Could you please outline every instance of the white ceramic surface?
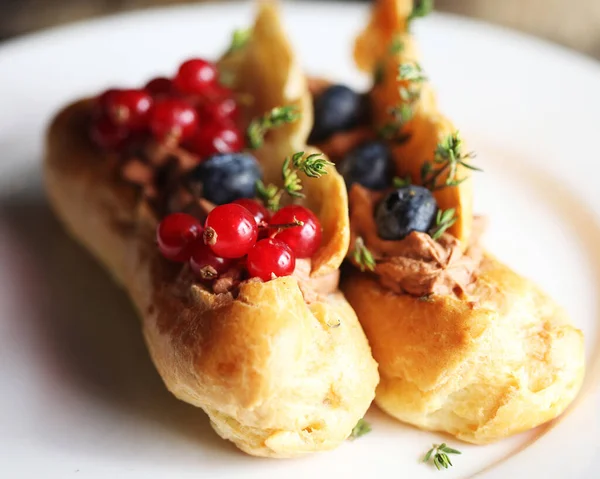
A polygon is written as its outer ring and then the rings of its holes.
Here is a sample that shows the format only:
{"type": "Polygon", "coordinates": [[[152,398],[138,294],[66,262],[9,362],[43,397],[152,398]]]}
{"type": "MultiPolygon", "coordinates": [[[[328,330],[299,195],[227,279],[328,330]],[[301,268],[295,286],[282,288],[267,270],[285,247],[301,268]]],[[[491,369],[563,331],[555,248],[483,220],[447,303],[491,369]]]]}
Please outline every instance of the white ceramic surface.
{"type": "MultiPolygon", "coordinates": [[[[66,236],[50,212],[41,190],[40,175],[44,128],[55,110],[70,100],[114,84],[137,85],[155,73],[172,73],[178,62],[192,55],[214,56],[226,45],[231,30],[250,22],[252,7],[247,4],[153,10],[69,26],[10,42],[0,47],[0,478],[122,478],[251,477],[269,478],[340,477],[463,478],[479,474],[487,478],[526,477],[597,477],[592,464],[600,444],[598,377],[599,355],[600,214],[599,159],[600,65],[573,53],[512,32],[450,16],[434,15],[415,26],[424,53],[424,66],[437,87],[443,107],[461,129],[486,172],[476,177],[476,210],[492,217],[487,242],[490,249],[519,271],[535,279],[570,311],[576,324],[586,333],[588,372],[581,396],[568,415],[550,426],[490,446],[477,447],[401,425],[373,408],[368,415],[374,432],[333,452],[287,462],[246,457],[213,433],[203,413],[169,396],[148,357],[134,313],[126,298],[85,251],[66,236]],[[464,451],[451,470],[440,473],[418,461],[433,442],[444,440],[464,451]]],[[[284,10],[289,31],[309,71],[359,85],[367,84],[354,70],[350,57],[352,37],[366,20],[365,7],[319,4],[287,4],[284,10]]]]}

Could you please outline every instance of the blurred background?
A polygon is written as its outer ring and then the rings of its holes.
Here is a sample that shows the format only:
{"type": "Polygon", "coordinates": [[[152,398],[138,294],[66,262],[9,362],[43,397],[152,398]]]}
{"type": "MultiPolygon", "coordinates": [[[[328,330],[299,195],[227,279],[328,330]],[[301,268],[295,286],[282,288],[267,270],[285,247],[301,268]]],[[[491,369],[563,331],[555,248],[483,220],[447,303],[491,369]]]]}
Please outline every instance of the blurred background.
{"type": "MultiPolygon", "coordinates": [[[[510,27],[542,37],[600,59],[600,0],[436,0],[436,9],[481,19],[494,23],[510,27]]],[[[189,3],[202,3],[203,0],[0,0],[0,41],[51,26],[113,13],[151,7],[189,3]]],[[[344,0],[355,3],[367,0],[344,0]]],[[[228,0],[211,0],[224,3],[228,0]]]]}

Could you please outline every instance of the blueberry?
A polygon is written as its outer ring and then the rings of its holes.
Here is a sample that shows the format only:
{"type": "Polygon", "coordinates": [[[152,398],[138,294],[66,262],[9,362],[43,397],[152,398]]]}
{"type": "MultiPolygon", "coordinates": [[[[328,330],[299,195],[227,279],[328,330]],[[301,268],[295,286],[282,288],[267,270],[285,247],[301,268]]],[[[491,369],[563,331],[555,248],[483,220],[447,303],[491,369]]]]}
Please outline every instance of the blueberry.
{"type": "Polygon", "coordinates": [[[364,115],[364,97],[343,85],[332,85],[325,90],[315,99],[314,110],[314,124],[310,138],[310,142],[317,143],[327,139],[336,132],[349,130],[359,125],[364,115]]]}
{"type": "Polygon", "coordinates": [[[259,166],[255,157],[247,153],[223,153],[211,156],[196,167],[188,175],[188,183],[191,188],[201,193],[204,198],[218,205],[229,203],[240,198],[255,198],[255,184],[262,176],[259,166]]]}
{"type": "Polygon", "coordinates": [[[351,184],[356,182],[367,188],[374,190],[379,190],[387,188],[390,184],[393,173],[392,155],[390,149],[384,142],[378,141],[369,141],[359,145],[347,153],[339,167],[339,171],[344,178],[348,189],[351,184]]]}
{"type": "Polygon", "coordinates": [[[430,191],[424,187],[411,185],[393,191],[386,195],[376,208],[376,220],[379,237],[386,240],[398,240],[403,238],[413,231],[426,232],[432,227],[437,211],[437,204],[430,191]]]}

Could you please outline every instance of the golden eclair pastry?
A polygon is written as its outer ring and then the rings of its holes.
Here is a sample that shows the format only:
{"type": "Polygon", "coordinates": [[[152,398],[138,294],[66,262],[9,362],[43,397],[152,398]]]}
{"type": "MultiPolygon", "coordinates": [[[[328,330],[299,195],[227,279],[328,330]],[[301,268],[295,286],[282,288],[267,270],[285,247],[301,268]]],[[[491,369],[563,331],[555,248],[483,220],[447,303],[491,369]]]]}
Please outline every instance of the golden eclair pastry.
{"type": "MultiPolygon", "coordinates": [[[[247,277],[251,267],[250,253],[221,275],[219,262],[199,269],[203,276],[198,277],[192,259],[189,264],[170,261],[161,255],[167,241],[159,235],[159,250],[156,243],[158,225],[165,214],[186,210],[188,219],[201,218],[219,209],[205,197],[210,191],[206,182],[197,197],[182,185],[180,178],[197,166],[205,141],[188,150],[182,140],[193,114],[183,117],[177,127],[168,131],[163,142],[145,138],[129,157],[99,148],[89,136],[99,100],[82,100],[67,107],[55,117],[48,131],[44,175],[48,198],[69,233],[93,254],[128,293],[139,314],[150,355],[167,388],[178,398],[206,411],[216,432],[250,455],[288,457],[334,448],[347,438],[372,401],[378,378],[377,367],[356,315],[337,288],[339,266],[347,251],[349,236],[346,193],[342,178],[329,165],[318,179],[298,172],[305,197],[300,203],[315,212],[323,229],[320,247],[310,259],[297,259],[294,274],[264,279],[247,277]]],[[[294,105],[302,116],[298,120],[267,132],[263,146],[254,152],[263,170],[263,181],[281,183],[282,161],[296,151],[304,149],[311,118],[310,94],[282,28],[275,6],[263,2],[250,38],[242,47],[236,46],[219,63],[219,72],[226,75],[238,102],[241,124],[278,106],[294,105]],[[269,60],[270,71],[263,71],[263,61],[269,60]]],[[[218,196],[241,185],[249,170],[239,174],[210,194],[218,196]]],[[[138,110],[116,109],[116,122],[125,121],[132,130],[138,110]]],[[[200,236],[197,251],[220,244],[215,225],[214,236],[200,236]]],[[[107,144],[116,138],[114,130],[95,132],[107,144]]],[[[153,135],[165,125],[151,118],[153,135]]],[[[185,81],[176,77],[176,88],[184,89],[185,81]]],[[[223,134],[223,141],[237,141],[223,134]]],[[[201,231],[194,225],[188,232],[201,231]]]]}
{"type": "Polygon", "coordinates": [[[410,22],[423,13],[423,1],[413,8],[412,1],[378,0],[368,26],[357,38],[354,51],[357,65],[374,76],[373,86],[366,95],[350,94],[340,86],[328,86],[326,81],[312,81],[311,89],[315,95],[315,126],[310,138],[335,161],[348,186],[351,230],[351,244],[348,257],[353,266],[342,280],[342,290],[356,312],[370,342],[381,378],[376,393],[375,404],[393,417],[423,429],[446,432],[473,444],[489,443],[547,422],[561,414],[577,395],[585,372],[583,334],[572,325],[565,311],[535,285],[485,252],[480,243],[485,219],[472,217],[472,175],[477,166],[453,124],[438,110],[436,98],[420,66],[414,39],[409,31],[410,22]],[[333,110],[343,101],[347,112],[355,104],[354,118],[330,120],[324,112],[326,106],[333,110]]]}

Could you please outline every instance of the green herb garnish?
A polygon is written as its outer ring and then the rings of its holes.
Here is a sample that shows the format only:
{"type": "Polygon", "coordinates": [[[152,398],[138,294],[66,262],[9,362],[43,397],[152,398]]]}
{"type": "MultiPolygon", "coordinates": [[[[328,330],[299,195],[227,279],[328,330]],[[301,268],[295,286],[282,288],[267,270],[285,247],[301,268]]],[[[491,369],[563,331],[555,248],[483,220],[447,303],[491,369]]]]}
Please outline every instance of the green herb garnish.
{"type": "Polygon", "coordinates": [[[291,162],[295,168],[312,178],[319,178],[323,175],[327,174],[327,166],[332,166],[335,164],[324,158],[322,153],[308,155],[307,157],[304,156],[304,152],[297,152],[292,157],[291,162]]]}
{"type": "Polygon", "coordinates": [[[412,184],[411,179],[411,178],[408,174],[406,177],[402,178],[397,176],[393,178],[393,179],[392,183],[394,188],[401,188],[406,187],[412,184]]]}
{"type": "Polygon", "coordinates": [[[304,152],[296,152],[295,154],[285,159],[282,166],[283,189],[278,188],[277,186],[272,184],[266,185],[259,179],[256,183],[256,190],[259,197],[270,210],[275,211],[279,208],[281,198],[284,192],[293,197],[301,198],[305,196],[301,191],[302,187],[301,181],[298,175],[299,170],[308,176],[314,178],[319,178],[323,175],[327,174],[327,167],[334,164],[327,160],[320,154],[311,154],[306,157],[304,152]]]}
{"type": "Polygon", "coordinates": [[[269,210],[275,211],[279,209],[280,202],[283,191],[279,189],[276,185],[271,184],[265,185],[262,180],[257,180],[256,185],[256,189],[257,195],[269,210]]]}
{"type": "Polygon", "coordinates": [[[449,229],[457,220],[455,207],[450,209],[444,210],[439,209],[436,216],[435,225],[430,231],[430,236],[435,240],[439,239],[447,229],[449,229]]]}
{"type": "Polygon", "coordinates": [[[246,134],[250,148],[255,149],[259,148],[263,145],[266,132],[271,129],[276,128],[285,124],[294,122],[300,118],[300,114],[295,106],[283,106],[281,107],[276,107],[265,114],[262,117],[253,119],[248,127],[246,134]]]}
{"type": "Polygon", "coordinates": [[[363,272],[367,270],[371,271],[375,271],[376,262],[372,254],[369,250],[365,245],[362,237],[357,237],[355,241],[354,250],[352,254],[352,258],[358,266],[361,271],[363,272]]]}
{"type": "Polygon", "coordinates": [[[322,157],[322,154],[312,154],[305,157],[303,152],[297,152],[291,158],[287,157],[284,161],[282,171],[282,176],[284,183],[284,189],[290,195],[296,197],[305,197],[300,192],[302,188],[300,179],[296,171],[300,171],[308,176],[314,178],[318,178],[327,173],[326,167],[334,164],[322,157]]]}
{"type": "MultiPolygon", "coordinates": [[[[414,61],[408,63],[404,63],[399,66],[397,79],[399,83],[399,92],[402,103],[390,109],[391,121],[383,126],[379,132],[381,137],[385,139],[394,139],[405,124],[409,122],[413,117],[416,103],[420,97],[422,85],[427,79],[420,65],[414,61]]],[[[403,141],[407,138],[401,136],[399,140],[403,141]]]]}
{"type": "Polygon", "coordinates": [[[460,455],[462,453],[455,449],[448,447],[444,442],[440,445],[434,444],[432,448],[428,451],[424,458],[422,462],[427,463],[432,460],[433,465],[439,470],[443,469],[448,469],[452,464],[448,455],[449,454],[456,454],[460,455]]]}
{"type": "Polygon", "coordinates": [[[245,29],[237,29],[232,33],[232,37],[230,45],[226,52],[226,56],[240,50],[246,46],[251,37],[252,33],[252,29],[249,28],[245,29]]]}
{"type": "Polygon", "coordinates": [[[363,418],[358,421],[358,422],[352,430],[349,439],[353,440],[362,436],[372,431],[370,424],[363,418]]]}
{"type": "Polygon", "coordinates": [[[475,156],[473,152],[462,154],[462,140],[458,131],[449,135],[437,145],[433,162],[425,162],[421,169],[421,181],[422,185],[433,191],[449,187],[457,186],[468,179],[469,175],[459,179],[457,177],[458,167],[461,166],[473,171],[484,171],[467,162],[475,156]],[[447,173],[446,179],[440,183],[439,178],[445,173],[447,173]]]}
{"type": "Polygon", "coordinates": [[[301,197],[305,196],[301,192],[302,188],[300,179],[294,167],[293,159],[297,154],[303,155],[303,152],[295,153],[291,160],[290,157],[286,157],[283,164],[282,175],[284,183],[284,189],[290,196],[297,197],[301,197]]]}
{"type": "Polygon", "coordinates": [[[413,20],[417,18],[421,18],[426,16],[432,12],[434,8],[434,0],[415,0],[413,8],[410,14],[407,19],[407,22],[409,26],[413,20]]]}
{"type": "Polygon", "coordinates": [[[427,78],[424,74],[423,70],[419,63],[415,62],[407,62],[409,63],[404,63],[399,66],[398,80],[411,82],[414,83],[421,83],[427,80],[427,78]]]}
{"type": "Polygon", "coordinates": [[[395,55],[403,51],[404,47],[404,45],[402,39],[400,35],[395,35],[390,45],[389,50],[389,54],[391,55],[395,55]]]}

